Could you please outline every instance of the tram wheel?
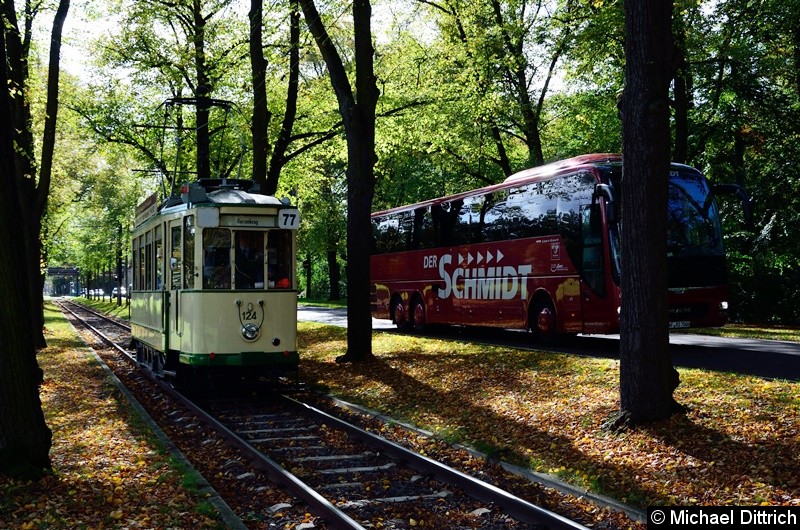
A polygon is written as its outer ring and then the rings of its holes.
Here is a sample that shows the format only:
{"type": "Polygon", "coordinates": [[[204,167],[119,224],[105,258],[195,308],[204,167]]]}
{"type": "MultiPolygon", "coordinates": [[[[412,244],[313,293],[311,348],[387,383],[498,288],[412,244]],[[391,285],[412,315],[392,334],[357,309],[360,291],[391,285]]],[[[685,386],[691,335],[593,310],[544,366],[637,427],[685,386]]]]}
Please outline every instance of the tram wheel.
{"type": "Polygon", "coordinates": [[[411,318],[411,324],[415,332],[421,332],[425,330],[427,323],[426,321],[425,308],[424,304],[421,299],[417,298],[416,297],[412,305],[411,318]]]}
{"type": "Polygon", "coordinates": [[[550,301],[544,298],[539,298],[534,303],[533,308],[530,314],[529,324],[530,328],[533,333],[536,340],[545,343],[552,343],[556,341],[557,335],[557,325],[555,309],[550,301]]]}

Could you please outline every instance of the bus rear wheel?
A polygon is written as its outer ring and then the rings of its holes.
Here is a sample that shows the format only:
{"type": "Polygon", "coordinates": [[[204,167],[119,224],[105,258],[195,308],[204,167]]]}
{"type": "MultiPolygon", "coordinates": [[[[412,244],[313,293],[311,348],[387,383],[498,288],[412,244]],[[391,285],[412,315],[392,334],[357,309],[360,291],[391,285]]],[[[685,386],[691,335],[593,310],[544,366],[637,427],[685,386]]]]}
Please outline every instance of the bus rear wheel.
{"type": "Polygon", "coordinates": [[[416,298],[412,304],[411,317],[411,324],[415,332],[420,332],[424,331],[426,327],[425,308],[424,304],[420,298],[416,298]]]}
{"type": "Polygon", "coordinates": [[[393,321],[395,324],[398,330],[406,330],[410,327],[409,316],[403,303],[402,297],[396,296],[391,303],[393,309],[392,314],[393,321]]]}
{"type": "Polygon", "coordinates": [[[555,342],[557,335],[557,325],[555,309],[550,301],[546,299],[540,298],[534,302],[530,315],[529,322],[530,328],[536,340],[543,343],[550,343],[555,342]]]}

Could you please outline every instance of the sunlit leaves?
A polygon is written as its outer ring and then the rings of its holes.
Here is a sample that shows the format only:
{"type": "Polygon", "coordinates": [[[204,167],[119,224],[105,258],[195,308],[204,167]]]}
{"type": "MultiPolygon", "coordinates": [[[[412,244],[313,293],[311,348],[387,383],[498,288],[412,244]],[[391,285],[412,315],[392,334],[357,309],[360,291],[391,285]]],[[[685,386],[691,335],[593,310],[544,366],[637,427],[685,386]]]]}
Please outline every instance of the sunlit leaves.
{"type": "Polygon", "coordinates": [[[26,529],[123,528],[217,528],[219,523],[212,517],[197,510],[198,499],[191,497],[182,486],[180,474],[141,427],[131,428],[134,413],[124,407],[97,365],[90,362],[86,351],[76,339],[74,332],[66,322],[55,323],[54,313],[48,310],[46,314],[50,347],[40,352],[39,361],[46,377],[40,391],[47,423],[54,433],[51,454],[54,473],[37,483],[19,483],[0,476],[0,527],[26,529]]]}
{"type": "Polygon", "coordinates": [[[512,350],[506,348],[392,334],[377,334],[374,339],[375,362],[344,369],[332,361],[344,348],[344,330],[313,324],[301,323],[300,348],[303,354],[300,373],[309,382],[324,385],[340,396],[428,429],[451,441],[467,443],[487,453],[561,477],[577,485],[608,494],[634,504],[786,504],[800,496],[800,480],[796,475],[800,417],[800,390],[792,383],[696,370],[681,370],[682,381],[675,398],[689,407],[689,414],[616,436],[600,429],[602,424],[618,406],[618,361],[553,353],[512,350]]]}

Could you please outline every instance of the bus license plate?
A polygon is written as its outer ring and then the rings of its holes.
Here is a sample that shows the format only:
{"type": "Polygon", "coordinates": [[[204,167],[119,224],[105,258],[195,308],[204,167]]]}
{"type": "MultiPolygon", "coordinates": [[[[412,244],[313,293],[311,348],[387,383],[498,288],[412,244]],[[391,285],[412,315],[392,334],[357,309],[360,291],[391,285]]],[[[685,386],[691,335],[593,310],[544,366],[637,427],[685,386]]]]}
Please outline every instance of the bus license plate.
{"type": "Polygon", "coordinates": [[[673,321],[669,323],[669,327],[670,329],[674,329],[689,328],[690,326],[690,321],[673,321]]]}

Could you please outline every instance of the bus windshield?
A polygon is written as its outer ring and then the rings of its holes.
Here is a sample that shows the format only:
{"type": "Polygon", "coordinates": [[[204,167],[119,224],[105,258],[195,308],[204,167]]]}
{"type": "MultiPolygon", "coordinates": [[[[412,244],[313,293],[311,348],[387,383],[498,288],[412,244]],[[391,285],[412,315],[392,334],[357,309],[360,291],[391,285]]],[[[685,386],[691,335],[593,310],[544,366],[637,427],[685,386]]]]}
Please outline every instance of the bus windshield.
{"type": "Polygon", "coordinates": [[[715,203],[705,180],[701,175],[681,172],[673,172],[669,181],[668,224],[668,257],[699,256],[720,256],[724,255],[719,217],[715,203]]]}
{"type": "MultiPolygon", "coordinates": [[[[667,246],[668,280],[670,288],[700,287],[723,285],[727,278],[721,226],[717,207],[707,182],[701,173],[673,169],[670,173],[668,188],[668,235],[667,246]]],[[[613,277],[618,286],[622,269],[619,227],[613,225],[608,228],[613,277]]],[[[616,189],[620,190],[621,166],[609,166],[607,176],[616,189]]]]}

